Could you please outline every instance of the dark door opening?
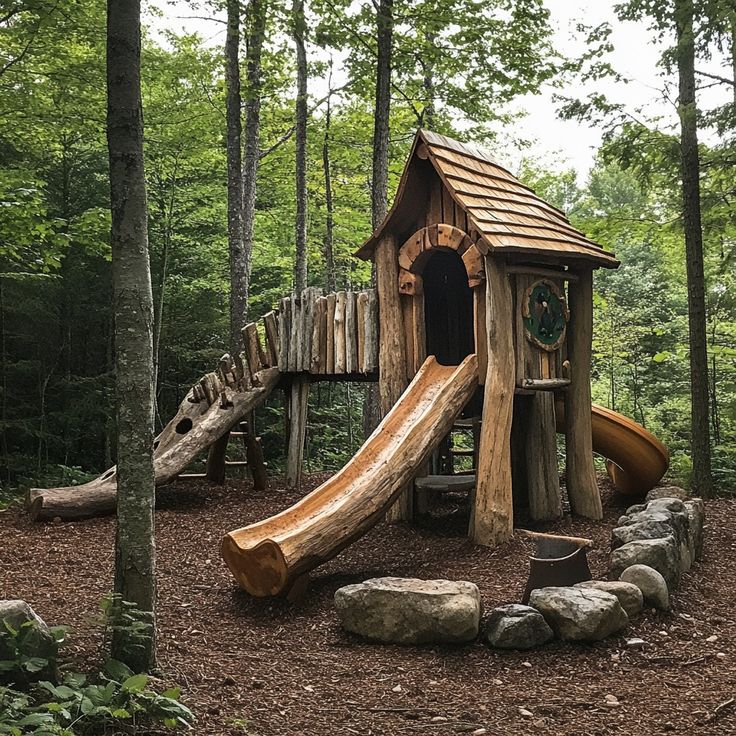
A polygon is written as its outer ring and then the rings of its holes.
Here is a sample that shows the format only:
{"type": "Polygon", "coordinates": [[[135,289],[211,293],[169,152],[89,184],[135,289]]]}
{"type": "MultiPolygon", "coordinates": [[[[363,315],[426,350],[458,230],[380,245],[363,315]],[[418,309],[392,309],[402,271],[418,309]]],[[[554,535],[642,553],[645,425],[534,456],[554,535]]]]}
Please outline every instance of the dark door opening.
{"type": "Polygon", "coordinates": [[[427,355],[434,355],[441,365],[459,365],[466,356],[474,352],[473,303],[472,291],[468,285],[465,267],[460,256],[453,250],[434,249],[431,254],[422,272],[424,295],[425,321],[427,355]]]}

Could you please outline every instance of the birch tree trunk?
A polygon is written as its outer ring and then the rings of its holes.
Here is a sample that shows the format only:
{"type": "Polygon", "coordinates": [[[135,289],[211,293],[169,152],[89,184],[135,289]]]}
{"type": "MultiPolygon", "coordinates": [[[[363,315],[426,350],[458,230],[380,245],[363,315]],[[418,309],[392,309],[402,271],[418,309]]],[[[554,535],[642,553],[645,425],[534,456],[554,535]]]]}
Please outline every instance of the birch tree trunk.
{"type": "Polygon", "coordinates": [[[675,16],[677,35],[676,53],[679,85],[679,102],[682,196],[682,212],[685,241],[688,299],[692,421],[691,428],[691,448],[693,465],[691,492],[709,499],[713,491],[711,464],[709,418],[709,399],[703,244],[700,203],[699,160],[697,133],[697,114],[695,90],[695,41],[693,23],[693,0],[675,0],[675,16]]]}
{"type": "Polygon", "coordinates": [[[249,277],[249,267],[244,245],[243,218],[243,191],[241,141],[242,132],[239,57],[240,35],[240,0],[227,0],[227,27],[225,48],[226,66],[226,107],[228,240],[231,288],[230,299],[230,355],[239,355],[242,345],[242,329],[246,326],[249,277]]]}
{"type": "Polygon", "coordinates": [[[136,671],[150,668],[155,662],[155,552],[153,514],[155,492],[153,462],[153,305],[147,235],[147,212],[143,157],[143,125],[140,92],[140,0],[108,0],[107,31],[107,135],[110,171],[112,225],[113,293],[115,322],[116,386],[118,437],[117,459],[118,503],[114,588],[121,600],[133,603],[148,626],[146,635],[133,640],[127,630],[116,631],[113,640],[112,656],[124,661],[136,671]]]}
{"type": "Polygon", "coordinates": [[[261,60],[266,28],[266,7],[265,0],[251,0],[248,9],[248,33],[246,54],[245,125],[242,177],[243,207],[242,212],[243,234],[243,250],[246,276],[243,321],[247,321],[249,291],[252,259],[257,177],[260,154],[260,119],[262,84],[262,69],[261,60]]]}

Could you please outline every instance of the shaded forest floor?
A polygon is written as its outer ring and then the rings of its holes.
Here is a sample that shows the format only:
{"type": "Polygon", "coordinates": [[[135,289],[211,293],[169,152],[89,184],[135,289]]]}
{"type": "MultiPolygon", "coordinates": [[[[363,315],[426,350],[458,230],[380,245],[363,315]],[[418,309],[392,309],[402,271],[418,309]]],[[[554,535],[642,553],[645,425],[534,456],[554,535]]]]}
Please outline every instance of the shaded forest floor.
{"type": "MultiPolygon", "coordinates": [[[[367,644],[341,631],[332,606],[333,592],[342,585],[382,575],[471,580],[479,585],[485,608],[519,600],[528,568],[529,542],[519,538],[496,551],[471,546],[463,537],[467,516],[460,502],[446,507],[450,515],[417,528],[381,525],[315,573],[307,596],[298,603],[252,599],[236,588],[217,551],[223,532],[269,516],[293,503],[300,495],[276,490],[256,494],[245,481],[229,480],[223,488],[183,482],[160,490],[157,517],[159,608],[159,662],[167,680],[184,686],[183,700],[198,715],[194,733],[203,736],[313,734],[427,734],[443,736],[486,728],[488,734],[736,734],[736,704],[723,704],[736,696],[736,501],[716,500],[708,504],[704,558],[684,578],[670,614],[647,612],[622,636],[588,646],[555,643],[529,653],[491,651],[479,643],[454,648],[430,646],[412,648],[367,644]],[[649,642],[644,651],[627,650],[625,640],[634,634],[649,642]],[[615,695],[621,705],[606,705],[607,694],[615,695]]],[[[72,626],[70,653],[80,669],[99,666],[101,631],[92,621],[111,583],[114,518],[66,524],[35,525],[17,510],[0,511],[0,598],[25,598],[47,622],[72,626]]],[[[598,547],[589,555],[594,578],[605,572],[610,530],[623,507],[607,494],[604,524],[566,519],[545,529],[595,538],[598,547]]],[[[304,489],[310,489],[326,476],[311,476],[304,489]]]]}

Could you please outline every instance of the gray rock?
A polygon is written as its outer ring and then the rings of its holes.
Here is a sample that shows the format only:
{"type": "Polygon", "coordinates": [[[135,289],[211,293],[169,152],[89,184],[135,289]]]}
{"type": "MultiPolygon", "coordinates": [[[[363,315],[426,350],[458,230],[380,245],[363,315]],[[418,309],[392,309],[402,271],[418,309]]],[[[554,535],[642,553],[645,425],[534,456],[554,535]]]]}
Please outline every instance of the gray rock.
{"type": "Polygon", "coordinates": [[[637,586],[642,593],[645,604],[666,611],[670,609],[669,592],[665,579],[658,571],[646,565],[640,564],[635,564],[622,571],[620,580],[637,586]]]}
{"type": "Polygon", "coordinates": [[[597,641],[622,630],[628,624],[628,617],[615,595],[592,588],[570,587],[548,587],[535,590],[531,593],[530,604],[539,611],[559,638],[570,641],[597,641]]]}
{"type": "Polygon", "coordinates": [[[619,524],[613,535],[612,547],[615,547],[623,543],[637,539],[660,538],[667,536],[665,528],[669,525],[677,543],[679,567],[681,572],[689,570],[693,559],[693,551],[690,536],[690,524],[686,508],[680,499],[672,498],[659,498],[648,502],[642,510],[640,505],[632,507],[628,510],[627,515],[619,519],[619,524]],[[628,526],[636,527],[634,529],[624,530],[628,526]]]}
{"type": "Polygon", "coordinates": [[[536,609],[529,606],[517,604],[510,604],[495,608],[491,612],[485,628],[484,639],[490,646],[498,648],[527,650],[545,644],[553,638],[553,632],[541,614],[536,609]]]}
{"type": "Polygon", "coordinates": [[[338,589],[335,594],[335,605],[343,627],[349,631],[376,641],[405,644],[466,642],[475,639],[478,634],[481,612],[481,601],[478,587],[471,582],[384,577],[370,580],[338,589]]]}
{"type": "Polygon", "coordinates": [[[609,577],[614,580],[619,579],[621,574],[626,568],[636,564],[644,564],[657,570],[664,578],[669,589],[673,589],[679,583],[680,569],[680,550],[674,535],[659,539],[647,539],[631,541],[612,551],[609,577]]]}
{"type": "MultiPolygon", "coordinates": [[[[19,640],[22,640],[22,654],[47,660],[49,665],[40,672],[32,674],[34,678],[48,677],[55,667],[58,650],[57,642],[46,624],[25,601],[17,599],[0,600],[0,624],[5,632],[4,622],[19,633],[19,640]],[[29,622],[33,625],[23,627],[29,622]]],[[[9,660],[16,659],[16,646],[7,638],[3,636],[0,640],[0,660],[9,660]]],[[[12,680],[27,679],[29,673],[20,671],[11,671],[3,674],[12,680]]]]}
{"type": "Polygon", "coordinates": [[[649,491],[645,499],[646,502],[662,498],[673,498],[685,501],[689,495],[687,493],[683,488],[672,485],[657,487],[649,491]]]}
{"type": "Polygon", "coordinates": [[[606,592],[616,596],[627,615],[630,620],[639,615],[643,608],[644,602],[642,593],[637,586],[627,582],[621,581],[613,581],[591,580],[576,584],[576,587],[592,588],[606,592]]]}
{"type": "MultiPolygon", "coordinates": [[[[636,541],[644,539],[651,539],[664,538],[676,534],[677,532],[670,514],[658,512],[640,512],[634,516],[640,520],[616,527],[612,532],[612,548],[614,549],[632,541],[636,541]]],[[[628,522],[632,517],[622,517],[628,522]]]]}
{"type": "Polygon", "coordinates": [[[699,498],[694,498],[684,502],[685,512],[688,516],[689,524],[689,532],[690,548],[693,561],[700,559],[702,553],[703,539],[703,533],[705,518],[705,508],[703,500],[699,498]]]}

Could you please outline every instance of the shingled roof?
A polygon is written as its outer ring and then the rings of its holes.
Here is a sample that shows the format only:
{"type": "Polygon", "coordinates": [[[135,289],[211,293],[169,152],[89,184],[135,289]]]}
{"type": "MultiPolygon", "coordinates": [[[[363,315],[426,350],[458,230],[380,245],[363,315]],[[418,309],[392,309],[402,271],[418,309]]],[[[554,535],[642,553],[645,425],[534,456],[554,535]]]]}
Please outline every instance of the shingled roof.
{"type": "Polygon", "coordinates": [[[514,253],[524,256],[542,255],[591,261],[592,265],[614,268],[620,264],[615,257],[571,225],[564,212],[538,197],[533,190],[523,184],[481,147],[468,143],[462,143],[431,131],[419,130],[416,135],[410,156],[401,178],[394,205],[382,223],[355,255],[368,260],[384,230],[406,219],[406,214],[402,212],[402,201],[410,190],[417,190],[417,185],[411,179],[418,176],[415,158],[429,160],[456,204],[463,209],[468,219],[468,230],[489,253],[514,253]]]}

